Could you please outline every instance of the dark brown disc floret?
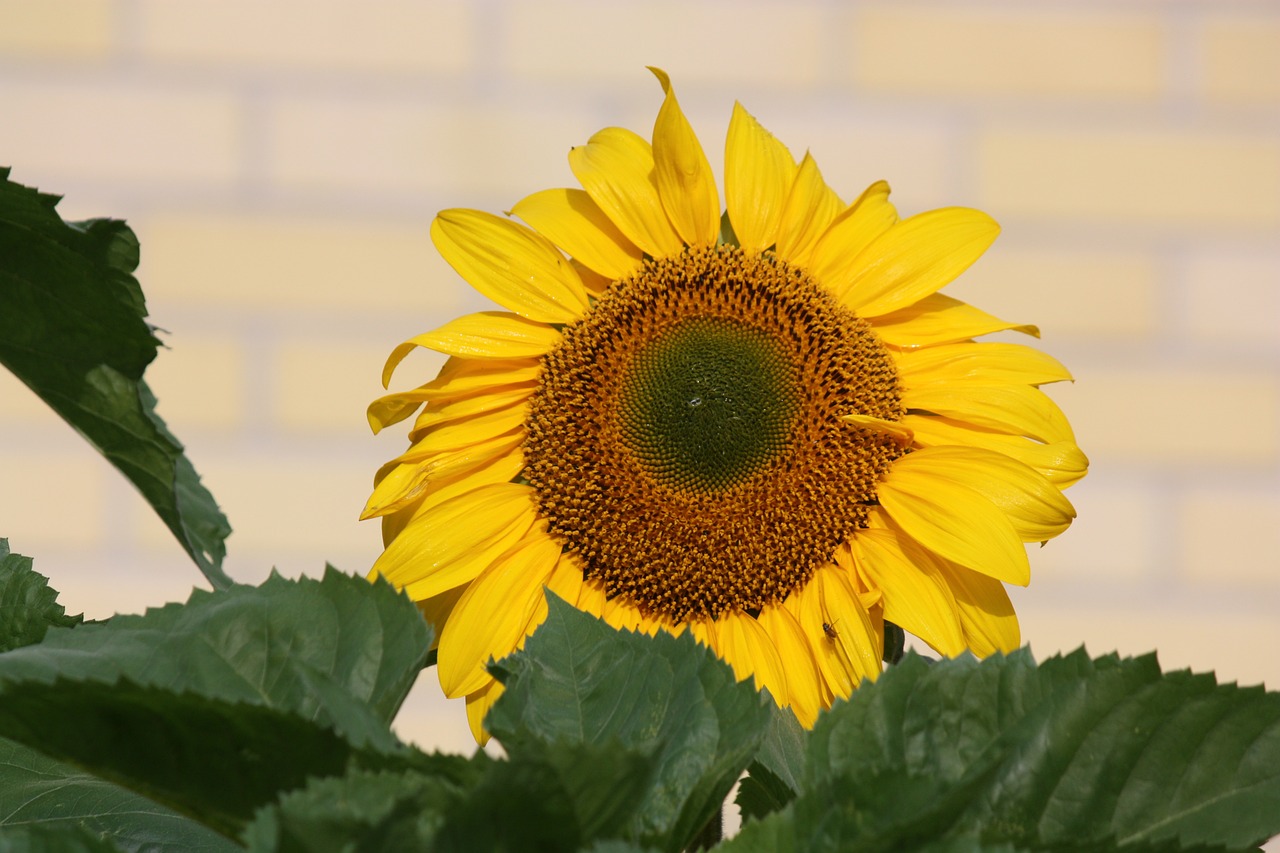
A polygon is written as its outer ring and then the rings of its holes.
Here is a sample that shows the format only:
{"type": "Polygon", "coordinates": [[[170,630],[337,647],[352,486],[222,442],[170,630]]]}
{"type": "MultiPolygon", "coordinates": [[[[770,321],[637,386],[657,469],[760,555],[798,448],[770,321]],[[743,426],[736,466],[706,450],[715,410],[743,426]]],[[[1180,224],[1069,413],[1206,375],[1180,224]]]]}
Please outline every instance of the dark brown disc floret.
{"type": "Polygon", "coordinates": [[[750,256],[735,247],[696,248],[646,264],[638,273],[613,285],[582,319],[564,328],[564,340],[544,358],[539,387],[531,399],[524,472],[550,530],[579,561],[587,577],[601,579],[609,596],[626,595],[647,613],[683,620],[741,610],[753,612],[803,586],[842,542],[864,525],[881,476],[904,451],[889,435],[848,425],[840,416],[853,413],[899,421],[902,409],[894,361],[868,326],[801,271],[770,256],[750,256]]]}

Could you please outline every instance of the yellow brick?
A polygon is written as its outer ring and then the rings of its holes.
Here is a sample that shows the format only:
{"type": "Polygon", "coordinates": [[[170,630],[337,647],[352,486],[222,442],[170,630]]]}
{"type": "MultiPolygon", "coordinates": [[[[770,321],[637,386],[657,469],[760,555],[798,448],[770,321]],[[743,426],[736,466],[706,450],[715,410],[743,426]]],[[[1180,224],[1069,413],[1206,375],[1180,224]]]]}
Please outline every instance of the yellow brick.
{"type": "Polygon", "coordinates": [[[1226,101],[1249,102],[1274,102],[1280,99],[1280,22],[1275,17],[1254,19],[1236,19],[1211,21],[1206,24],[1202,36],[1202,47],[1204,70],[1203,91],[1209,97],[1226,101]]]}
{"type": "MultiPolygon", "coordinates": [[[[1273,652],[1280,644],[1280,624],[1272,613],[1213,612],[1197,601],[1184,606],[1151,604],[1157,592],[1145,597],[1137,592],[1133,605],[1109,604],[1106,599],[1119,597],[1097,589],[1078,607],[1055,605],[1043,589],[1037,590],[1034,584],[1028,589],[1011,591],[1022,627],[1024,643],[1030,643],[1038,661],[1085,644],[1093,658],[1117,650],[1123,656],[1136,656],[1155,650],[1164,672],[1189,668],[1196,672],[1216,671],[1219,683],[1235,681],[1243,685],[1266,683],[1272,690],[1280,686],[1280,657],[1273,652]]],[[[1169,583],[1166,579],[1152,581],[1162,587],[1169,583]]]]}
{"type": "Polygon", "coordinates": [[[1071,419],[1080,445],[1096,464],[1104,460],[1121,460],[1126,463],[1157,463],[1176,470],[1186,465],[1239,465],[1251,468],[1274,463],[1280,456],[1280,389],[1275,380],[1260,374],[1218,373],[1201,370],[1154,370],[1116,369],[1093,365],[1075,367],[1076,383],[1053,386],[1051,392],[1071,419]]]}
{"type": "Polygon", "coordinates": [[[86,81],[69,84],[8,83],[0,89],[0,115],[28,119],[0,121],[0,152],[21,171],[14,178],[50,191],[64,191],[70,178],[127,184],[143,181],[184,186],[223,186],[236,177],[239,171],[241,114],[234,97],[191,90],[147,90],[86,81]]]}
{"type": "Polygon", "coordinates": [[[441,0],[422,2],[386,0],[370,5],[302,0],[283,0],[266,4],[243,0],[186,0],[178,5],[164,0],[144,0],[139,4],[140,43],[143,54],[180,63],[219,63],[237,67],[246,65],[388,72],[431,71],[458,71],[474,61],[476,36],[473,11],[466,3],[441,0]]]}
{"type": "Polygon", "coordinates": [[[1193,132],[1186,133],[1133,131],[1039,130],[998,127],[981,134],[978,149],[978,174],[982,206],[998,217],[1074,217],[1093,223],[1148,223],[1162,225],[1200,225],[1224,230],[1238,226],[1273,227],[1280,223],[1280,141],[1273,137],[1193,132]]]}
{"type": "Polygon", "coordinates": [[[1280,603],[1280,576],[1276,571],[1277,557],[1280,553],[1280,498],[1273,493],[1215,487],[1197,488],[1180,502],[1178,526],[1181,557],[1188,577],[1214,588],[1223,584],[1247,584],[1260,591],[1269,590],[1280,603]]]}
{"type": "Polygon", "coordinates": [[[113,45],[113,16],[111,0],[0,0],[0,19],[5,23],[0,29],[0,54],[35,56],[62,59],[96,59],[105,56],[113,45]]]}
{"type": "Polygon", "coordinates": [[[372,191],[418,196],[440,190],[464,203],[467,194],[492,193],[513,203],[523,196],[546,187],[572,185],[573,177],[567,162],[567,152],[600,128],[572,106],[549,111],[524,107],[469,106],[439,107],[413,102],[380,102],[308,98],[285,101],[272,113],[268,167],[270,179],[292,190],[305,192],[372,191]]]}
{"type": "MultiPolygon", "coordinates": [[[[104,515],[109,478],[119,476],[89,445],[72,437],[67,429],[66,446],[48,451],[14,447],[6,448],[0,464],[5,472],[5,488],[0,490],[0,537],[8,538],[13,551],[37,558],[45,548],[64,550],[101,546],[106,532],[104,515]]],[[[52,415],[49,426],[62,434],[52,415]]]]}
{"type": "Polygon", "coordinates": [[[1280,321],[1280,255],[1272,253],[1251,253],[1243,251],[1203,251],[1193,254],[1183,268],[1187,277],[1188,293],[1186,316],[1187,330],[1196,339],[1242,346],[1275,347],[1280,321]]]}
{"type": "Polygon", "coordinates": [[[256,310],[312,311],[316,310],[411,311],[427,317],[429,312],[454,310],[467,286],[436,254],[428,236],[428,224],[407,225],[354,220],[349,221],[248,218],[174,214],[135,224],[143,240],[140,278],[156,313],[161,305],[227,306],[256,310]]]}
{"type": "MultiPolygon", "coordinates": [[[[272,362],[276,392],[273,399],[273,419],[280,429],[302,433],[338,433],[350,436],[356,441],[368,441],[371,433],[364,412],[371,401],[385,392],[380,383],[382,366],[396,341],[387,341],[386,345],[359,345],[299,340],[281,341],[272,362]]],[[[431,364],[424,370],[417,362],[396,375],[407,378],[396,386],[411,386],[428,381],[443,363],[444,357],[435,353],[431,364]]]]}
{"type": "Polygon", "coordinates": [[[589,82],[604,80],[635,81],[646,65],[655,65],[669,72],[677,86],[694,82],[731,83],[735,85],[810,86],[822,78],[821,50],[812,49],[826,38],[824,13],[818,4],[801,2],[781,4],[750,0],[726,6],[714,3],[686,3],[669,0],[632,4],[593,2],[589,0],[556,0],[549,2],[508,4],[499,48],[495,51],[509,71],[520,77],[589,82]]]}
{"type": "Polygon", "coordinates": [[[162,348],[147,370],[146,379],[158,401],[157,412],[181,439],[186,429],[232,430],[240,426],[245,418],[247,365],[242,346],[236,339],[227,336],[193,334],[171,328],[171,334],[162,337],[169,349],[162,348]]]}
{"type": "Polygon", "coordinates": [[[1066,532],[1042,547],[1038,543],[1027,545],[1032,568],[1033,588],[1037,583],[1092,582],[1139,582],[1151,572],[1165,525],[1158,513],[1157,496],[1149,490],[1106,481],[1106,471],[1096,471],[1066,493],[1077,511],[1077,518],[1066,532]]]}
{"type": "Polygon", "coordinates": [[[945,292],[1008,320],[1039,325],[1048,343],[1065,335],[1133,338],[1149,335],[1154,329],[1159,308],[1157,296],[1159,286],[1154,258],[1144,254],[1120,251],[1069,251],[1003,245],[1001,240],[945,292]]]}
{"type": "Polygon", "coordinates": [[[1100,100],[1152,98],[1160,92],[1167,48],[1159,17],[1074,9],[1060,11],[1041,8],[1004,9],[998,13],[937,3],[902,5],[872,4],[861,7],[853,18],[849,52],[853,79],[858,85],[874,90],[919,94],[1072,96],[1100,100]]]}

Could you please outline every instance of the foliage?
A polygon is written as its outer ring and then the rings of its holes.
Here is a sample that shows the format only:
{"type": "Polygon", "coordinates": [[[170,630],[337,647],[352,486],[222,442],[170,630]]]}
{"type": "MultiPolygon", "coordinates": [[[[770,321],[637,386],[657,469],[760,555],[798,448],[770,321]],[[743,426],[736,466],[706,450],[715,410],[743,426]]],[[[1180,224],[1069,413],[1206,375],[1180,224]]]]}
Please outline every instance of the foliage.
{"type": "Polygon", "coordinates": [[[179,536],[217,588],[177,603],[89,625],[67,615],[44,577],[0,539],[0,852],[395,850],[680,851],[704,836],[736,781],[744,827],[716,847],[727,852],[920,850],[942,852],[1247,850],[1280,831],[1280,694],[1216,683],[1214,676],[1161,671],[1154,656],[1090,658],[1083,650],[1037,663],[1025,649],[1009,656],[930,663],[911,654],[805,729],[691,638],[621,632],[551,596],[547,619],[519,652],[490,666],[505,688],[486,721],[504,756],[429,754],[399,739],[390,726],[416,676],[429,662],[433,633],[412,601],[389,586],[326,570],[321,580],[272,577],[257,588],[230,584],[218,569],[225,522],[155,413],[141,374],[155,347],[132,275],[138,246],[123,223],[62,224],[54,212],[54,199],[6,181],[0,187],[0,357],[121,468],[179,536]]]}

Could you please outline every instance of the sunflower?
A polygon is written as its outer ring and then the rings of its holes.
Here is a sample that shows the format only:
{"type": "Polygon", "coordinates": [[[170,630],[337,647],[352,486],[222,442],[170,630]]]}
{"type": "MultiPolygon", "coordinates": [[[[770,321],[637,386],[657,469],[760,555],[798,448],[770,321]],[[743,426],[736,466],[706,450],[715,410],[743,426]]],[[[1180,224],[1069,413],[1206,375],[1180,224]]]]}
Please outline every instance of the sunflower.
{"type": "Polygon", "coordinates": [[[483,742],[482,719],[502,690],[485,666],[519,648],[547,614],[544,588],[621,629],[690,633],[810,727],[821,709],[881,672],[885,621],[901,626],[944,655],[1011,650],[1020,644],[1018,623],[1003,585],[1029,581],[1026,543],[1047,541],[1067,528],[1075,512],[1062,493],[1088,467],[1065,416],[1038,386],[1071,378],[1061,363],[1025,345],[973,340],[1006,329],[1039,336],[1035,327],[1006,322],[938,292],[978,258],[999,233],[995,221],[977,210],[950,207],[900,219],[881,181],[848,205],[826,184],[808,153],[799,162],[739,104],[734,106],[726,141],[724,213],[710,165],[664,71],[653,69],[665,94],[650,141],[622,128],[605,128],[568,154],[579,188],[540,191],[518,202],[506,217],[463,208],[442,211],[430,232],[441,255],[470,285],[504,309],[466,315],[397,346],[384,368],[384,386],[407,353],[422,346],[450,356],[435,380],[370,404],[373,431],[416,415],[408,450],[381,468],[363,517],[382,517],[385,550],[371,570],[407,591],[438,630],[438,675],[447,697],[466,697],[471,731],[483,742]]]}

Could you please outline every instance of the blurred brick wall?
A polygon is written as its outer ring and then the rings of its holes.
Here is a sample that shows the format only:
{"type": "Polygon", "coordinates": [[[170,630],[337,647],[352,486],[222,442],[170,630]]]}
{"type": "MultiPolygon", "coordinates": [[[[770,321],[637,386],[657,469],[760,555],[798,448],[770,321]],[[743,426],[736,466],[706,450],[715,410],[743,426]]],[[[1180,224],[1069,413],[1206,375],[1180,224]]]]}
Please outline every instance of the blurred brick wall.
{"type": "MultiPolygon", "coordinates": [[[[63,215],[126,217],[142,238],[141,281],[169,344],[148,374],[167,418],[235,526],[227,568],[240,580],[319,571],[325,561],[362,573],[380,550],[376,525],[355,522],[376,466],[402,449],[403,429],[372,439],[362,416],[390,347],[481,303],[434,254],[426,230],[436,209],[458,205],[501,211],[532,190],[572,183],[565,152],[607,124],[650,130],[661,92],[643,65],[666,67],[717,168],[732,100],[741,101],[798,154],[808,146],[846,199],[883,176],[904,213],[956,203],[984,208],[1005,226],[997,246],[949,291],[1001,316],[1042,325],[1043,346],[1074,369],[1078,383],[1055,389],[1094,465],[1089,478],[1071,492],[1081,517],[1068,535],[1033,554],[1033,586],[1015,593],[1027,639],[1041,656],[1087,641],[1092,652],[1160,650],[1164,665],[1215,668],[1225,678],[1280,686],[1280,88],[1280,4],[1258,0],[987,2],[606,2],[602,0],[360,3],[331,0],[0,0],[0,161],[22,182],[67,195],[63,215]]],[[[0,377],[0,533],[52,578],[70,609],[98,617],[183,597],[199,576],[129,486],[9,376],[0,377]]],[[[406,732],[426,744],[467,745],[461,707],[446,707],[425,684],[403,719],[406,732]]],[[[425,356],[404,369],[405,381],[434,369],[425,356]]]]}

